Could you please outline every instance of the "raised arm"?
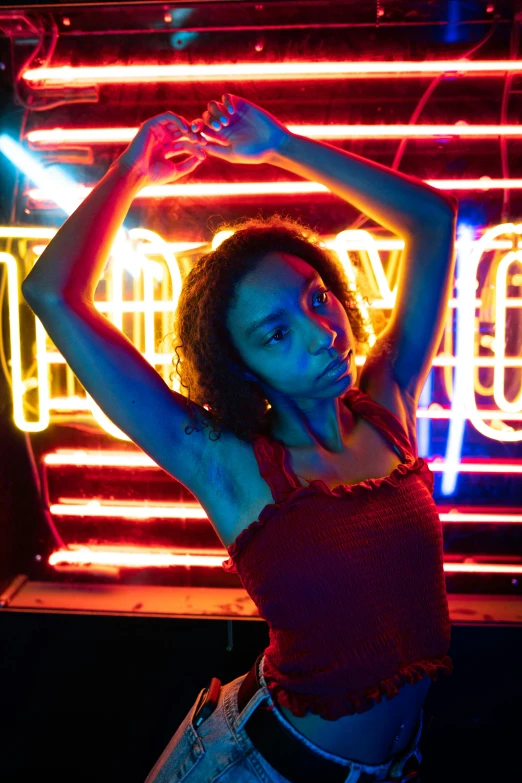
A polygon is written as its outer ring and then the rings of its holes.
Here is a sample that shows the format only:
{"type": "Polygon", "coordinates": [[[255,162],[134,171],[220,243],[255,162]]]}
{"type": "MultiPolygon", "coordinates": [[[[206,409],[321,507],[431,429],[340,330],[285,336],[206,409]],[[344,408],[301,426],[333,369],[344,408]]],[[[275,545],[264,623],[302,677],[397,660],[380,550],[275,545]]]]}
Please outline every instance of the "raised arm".
{"type": "Polygon", "coordinates": [[[238,96],[226,93],[222,102],[209,101],[209,109],[191,127],[204,131],[209,140],[207,152],[229,161],[243,163],[270,163],[322,184],[403,239],[405,247],[401,259],[395,305],[389,322],[371,349],[380,358],[379,367],[372,363],[364,367],[360,377],[361,389],[387,364],[387,383],[397,384],[411,417],[415,417],[418,401],[441,340],[453,283],[455,260],[455,238],[458,202],[453,195],[439,191],[418,179],[325,143],[289,132],[279,120],[268,112],[238,96]],[[394,358],[390,360],[385,346],[392,346],[394,358]]]}
{"type": "MultiPolygon", "coordinates": [[[[202,424],[188,437],[184,428],[192,424],[184,397],[171,390],[125,335],[96,309],[93,298],[96,286],[105,266],[116,235],[138,190],[150,181],[150,177],[132,156],[124,153],[55,235],[22,285],[23,295],[82,384],[108,417],[156,462],[198,497],[211,478],[226,442],[210,441],[208,437],[209,416],[205,409],[194,406],[202,424]]],[[[195,168],[203,157],[195,146],[187,142],[174,141],[172,149],[181,143],[184,150],[197,153],[179,165],[160,160],[157,165],[164,166],[164,176],[171,180],[195,168]]],[[[154,176],[154,157],[146,162],[154,176]]],[[[168,143],[162,142],[163,157],[168,143]]],[[[136,153],[131,144],[127,152],[136,153]]]]}
{"type": "Polygon", "coordinates": [[[23,283],[22,290],[26,298],[58,297],[76,303],[80,300],[93,301],[95,289],[106,265],[113,243],[134,198],[140,189],[148,185],[171,182],[196,168],[204,157],[198,143],[198,136],[190,131],[184,132],[184,120],[170,111],[144,122],[132,142],[55,235],[23,283]],[[190,157],[181,163],[172,161],[172,155],[190,153],[190,157]]]}

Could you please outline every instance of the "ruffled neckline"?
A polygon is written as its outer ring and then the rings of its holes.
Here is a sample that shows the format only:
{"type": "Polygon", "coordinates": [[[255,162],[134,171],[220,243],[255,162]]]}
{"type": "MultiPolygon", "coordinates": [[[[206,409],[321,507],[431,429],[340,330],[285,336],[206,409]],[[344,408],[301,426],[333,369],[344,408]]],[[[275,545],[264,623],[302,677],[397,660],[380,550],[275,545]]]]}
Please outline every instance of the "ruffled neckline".
{"type": "MultiPolygon", "coordinates": [[[[406,460],[398,465],[388,476],[377,478],[369,478],[354,484],[340,484],[330,489],[322,479],[310,480],[307,486],[299,486],[292,490],[280,501],[267,504],[260,513],[259,517],[242,530],[227,549],[230,558],[222,563],[223,568],[228,571],[237,572],[232,560],[238,555],[243,545],[248,540],[273,517],[283,509],[288,509],[307,496],[321,493],[330,497],[343,498],[350,496],[356,497],[384,486],[398,487],[402,477],[415,472],[423,471],[427,477],[432,490],[434,478],[432,472],[423,458],[416,458],[412,452],[400,447],[406,460]]],[[[343,396],[343,401],[353,410],[357,413],[361,412],[358,400],[364,405],[378,405],[367,395],[356,388],[352,388],[343,396]]],[[[275,439],[265,435],[258,437],[271,441],[275,439]]],[[[386,412],[396,418],[391,411],[386,412]]]]}

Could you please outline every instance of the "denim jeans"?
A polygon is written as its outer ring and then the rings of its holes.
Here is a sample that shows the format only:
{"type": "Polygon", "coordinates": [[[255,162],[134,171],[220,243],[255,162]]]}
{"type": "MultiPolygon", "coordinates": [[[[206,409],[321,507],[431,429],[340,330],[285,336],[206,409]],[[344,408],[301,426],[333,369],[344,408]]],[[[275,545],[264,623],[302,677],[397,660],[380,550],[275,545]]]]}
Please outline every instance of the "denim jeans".
{"type": "MultiPolygon", "coordinates": [[[[235,783],[288,783],[288,779],[275,770],[255,747],[244,729],[245,724],[260,702],[265,699],[274,704],[263,676],[263,657],[259,674],[261,686],[239,714],[237,702],[238,691],[247,673],[221,687],[218,704],[213,713],[196,728],[191,721],[203,689],[147,777],[145,783],[235,783]]],[[[418,747],[422,733],[423,715],[422,711],[417,730],[407,748],[401,753],[394,757],[394,764],[390,770],[390,760],[384,765],[371,765],[353,761],[324,751],[298,732],[284,717],[278,709],[271,711],[295,737],[306,747],[323,758],[335,761],[346,768],[345,783],[356,783],[361,780],[361,773],[374,774],[374,780],[401,783],[409,778],[400,776],[410,756],[415,756],[420,764],[422,756],[418,747]]],[[[415,777],[415,783],[420,783],[420,777],[415,777]]]]}

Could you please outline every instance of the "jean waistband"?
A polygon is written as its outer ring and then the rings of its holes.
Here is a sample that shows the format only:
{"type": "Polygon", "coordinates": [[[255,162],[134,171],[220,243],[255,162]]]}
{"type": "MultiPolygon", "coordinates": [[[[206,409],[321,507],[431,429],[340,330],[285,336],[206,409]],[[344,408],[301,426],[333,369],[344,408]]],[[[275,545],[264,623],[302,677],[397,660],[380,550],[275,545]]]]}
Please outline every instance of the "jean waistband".
{"type": "Polygon", "coordinates": [[[245,723],[241,722],[255,747],[274,768],[293,783],[309,780],[312,771],[316,779],[341,783],[350,780],[368,783],[404,774],[407,763],[414,757],[414,761],[408,765],[414,773],[407,779],[415,781],[414,771],[420,769],[422,756],[417,746],[422,732],[423,715],[421,711],[419,724],[406,749],[381,765],[370,765],[340,757],[322,750],[295,729],[277,708],[268,690],[263,674],[264,654],[260,654],[241,685],[238,697],[238,706],[241,714],[249,704],[245,723]],[[258,690],[264,694],[259,698],[258,690]],[[272,705],[267,708],[266,701],[272,705]]]}

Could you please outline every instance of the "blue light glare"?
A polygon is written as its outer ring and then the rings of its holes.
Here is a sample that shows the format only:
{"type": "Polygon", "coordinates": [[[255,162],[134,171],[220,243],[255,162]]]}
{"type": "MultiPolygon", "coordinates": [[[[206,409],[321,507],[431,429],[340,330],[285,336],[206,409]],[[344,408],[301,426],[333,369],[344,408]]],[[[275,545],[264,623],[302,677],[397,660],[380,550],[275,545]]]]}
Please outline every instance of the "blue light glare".
{"type": "Polygon", "coordinates": [[[199,33],[195,32],[181,31],[173,33],[170,37],[170,43],[172,48],[178,50],[182,50],[188,47],[193,41],[193,40],[199,36],[199,33]]]}
{"type": "Polygon", "coordinates": [[[458,469],[462,456],[462,450],[467,420],[465,407],[466,385],[473,381],[473,370],[469,378],[469,369],[465,354],[469,345],[469,329],[474,329],[474,320],[469,323],[470,314],[474,313],[475,288],[468,290],[470,286],[469,273],[474,240],[474,229],[467,224],[460,222],[457,226],[458,249],[456,259],[456,269],[455,348],[454,352],[455,358],[453,385],[446,449],[441,485],[441,494],[445,496],[453,495],[456,490],[459,473],[458,469]],[[469,300],[472,296],[471,307],[469,300]]]}

